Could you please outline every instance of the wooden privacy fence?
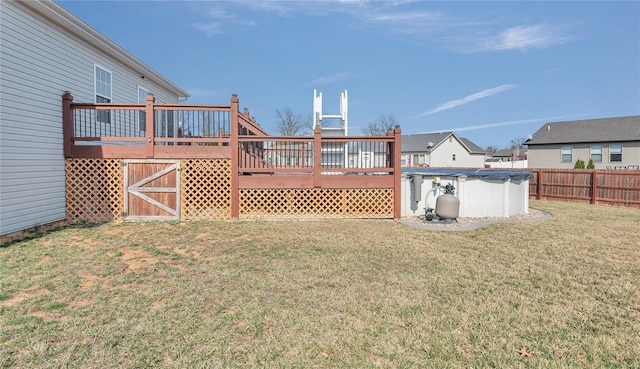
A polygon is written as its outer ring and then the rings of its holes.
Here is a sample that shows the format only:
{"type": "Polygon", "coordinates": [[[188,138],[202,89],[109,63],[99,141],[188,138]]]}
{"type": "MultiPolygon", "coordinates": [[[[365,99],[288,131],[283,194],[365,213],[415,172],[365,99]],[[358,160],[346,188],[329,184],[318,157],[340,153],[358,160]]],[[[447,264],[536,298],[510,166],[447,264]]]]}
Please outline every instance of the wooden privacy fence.
{"type": "Polygon", "coordinates": [[[64,154],[66,158],[67,218],[71,221],[99,221],[149,219],[295,219],[322,218],[399,218],[401,214],[400,166],[401,132],[399,126],[380,137],[323,137],[318,126],[312,136],[300,137],[270,136],[250,117],[247,109],[240,113],[237,95],[232,96],[230,105],[155,104],[152,94],[147,97],[145,104],[75,103],[70,93],[63,95],[64,154]]]}
{"type": "Polygon", "coordinates": [[[607,204],[628,206],[640,208],[640,171],[632,170],[593,170],[575,169],[571,170],[563,169],[531,169],[535,177],[529,181],[530,188],[529,195],[538,199],[546,199],[577,202],[587,202],[593,204],[607,204]]]}

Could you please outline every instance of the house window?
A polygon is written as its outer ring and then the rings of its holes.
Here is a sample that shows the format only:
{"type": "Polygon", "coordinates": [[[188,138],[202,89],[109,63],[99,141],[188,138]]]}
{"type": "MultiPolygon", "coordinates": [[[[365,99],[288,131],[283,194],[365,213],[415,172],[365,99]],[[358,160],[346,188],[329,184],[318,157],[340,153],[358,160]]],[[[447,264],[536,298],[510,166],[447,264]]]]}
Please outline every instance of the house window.
{"type": "Polygon", "coordinates": [[[456,154],[454,154],[456,153],[452,154],[452,161],[456,161],[456,154]]]}
{"type": "Polygon", "coordinates": [[[610,145],[609,148],[610,158],[610,162],[621,162],[622,160],[622,145],[618,144],[614,145],[610,145]]]}
{"type": "MultiPolygon", "coordinates": [[[[112,73],[97,65],[96,64],[94,69],[95,77],[95,103],[110,103],[112,99],[112,73]]],[[[96,114],[97,123],[111,124],[111,112],[108,110],[99,110],[96,114]]]]}
{"type": "Polygon", "coordinates": [[[602,146],[598,146],[591,146],[590,151],[590,157],[593,162],[602,162],[602,146]]]}
{"type": "MultiPolygon", "coordinates": [[[[146,130],[146,114],[145,110],[141,110],[138,114],[139,126],[139,131],[141,132],[145,132],[146,130]]],[[[138,103],[141,104],[145,104],[146,102],[146,96],[148,95],[149,91],[142,87],[138,86],[138,103]]]]}
{"type": "Polygon", "coordinates": [[[426,164],[425,155],[423,154],[414,154],[413,157],[413,166],[423,166],[426,164]]]}
{"type": "Polygon", "coordinates": [[[570,146],[565,146],[567,147],[562,147],[561,152],[562,163],[563,162],[567,162],[571,163],[573,161],[572,158],[572,147],[570,146]]]}

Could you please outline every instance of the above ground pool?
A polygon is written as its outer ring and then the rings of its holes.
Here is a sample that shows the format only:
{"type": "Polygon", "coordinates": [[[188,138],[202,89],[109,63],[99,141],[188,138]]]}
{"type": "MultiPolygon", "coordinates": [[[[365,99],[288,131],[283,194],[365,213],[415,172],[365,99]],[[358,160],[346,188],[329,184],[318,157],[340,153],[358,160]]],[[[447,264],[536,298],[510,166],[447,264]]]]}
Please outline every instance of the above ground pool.
{"type": "Polygon", "coordinates": [[[507,217],[520,214],[528,214],[529,204],[529,179],[533,178],[532,172],[528,170],[505,170],[457,168],[402,168],[402,216],[417,216],[424,215],[427,208],[435,209],[437,197],[444,194],[444,189],[447,184],[454,185],[454,194],[460,201],[458,217],[507,217]]]}

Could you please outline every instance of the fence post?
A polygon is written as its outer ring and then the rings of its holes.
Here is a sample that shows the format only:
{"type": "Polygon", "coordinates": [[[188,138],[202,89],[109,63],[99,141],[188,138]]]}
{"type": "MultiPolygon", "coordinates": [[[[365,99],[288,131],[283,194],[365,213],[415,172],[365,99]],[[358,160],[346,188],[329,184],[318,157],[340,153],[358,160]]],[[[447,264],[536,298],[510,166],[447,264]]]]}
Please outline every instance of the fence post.
{"type": "Polygon", "coordinates": [[[542,177],[543,179],[542,173],[543,173],[542,169],[539,169],[537,172],[537,181],[536,188],[537,186],[536,193],[536,199],[540,200],[542,197],[542,177]]]}
{"type": "Polygon", "coordinates": [[[393,153],[394,183],[394,219],[400,219],[402,215],[401,208],[401,173],[401,130],[399,125],[396,125],[394,131],[394,143],[393,145],[394,149],[393,153]]]}
{"type": "Polygon", "coordinates": [[[153,94],[147,94],[145,102],[145,128],[147,135],[146,154],[147,158],[154,158],[155,135],[154,124],[154,98],[153,94]]]}
{"type": "Polygon", "coordinates": [[[321,161],[322,159],[321,144],[322,146],[321,137],[321,129],[318,125],[314,129],[314,182],[314,188],[321,188],[321,169],[322,165],[321,161]]]}
{"type": "Polygon", "coordinates": [[[591,204],[596,204],[597,196],[597,170],[594,169],[592,173],[591,179],[592,181],[592,185],[591,192],[592,190],[591,204]]]}
{"type": "Polygon", "coordinates": [[[63,95],[62,100],[63,135],[63,150],[65,158],[70,158],[72,155],[72,150],[74,130],[73,115],[71,108],[71,105],[73,101],[73,97],[70,92],[66,91],[63,95]]]}
{"type": "Polygon", "coordinates": [[[231,219],[239,219],[239,100],[237,94],[233,94],[231,98],[231,107],[230,111],[231,117],[231,140],[230,144],[231,148],[231,219]]]}

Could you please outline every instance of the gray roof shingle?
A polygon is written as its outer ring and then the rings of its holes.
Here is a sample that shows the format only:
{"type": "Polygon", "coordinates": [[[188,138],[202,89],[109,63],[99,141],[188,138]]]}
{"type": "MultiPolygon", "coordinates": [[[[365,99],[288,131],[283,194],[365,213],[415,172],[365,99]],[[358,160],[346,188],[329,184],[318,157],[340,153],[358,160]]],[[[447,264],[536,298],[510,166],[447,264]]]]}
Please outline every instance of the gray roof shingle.
{"type": "Polygon", "coordinates": [[[470,151],[470,153],[477,154],[486,154],[486,151],[468,139],[466,138],[460,138],[469,149],[470,151]]]}
{"type": "Polygon", "coordinates": [[[512,157],[513,155],[513,149],[502,149],[497,151],[491,156],[494,157],[512,157]]]}
{"type": "MultiPolygon", "coordinates": [[[[402,135],[402,152],[424,152],[436,147],[454,133],[452,132],[442,132],[438,133],[428,133],[424,134],[402,135]],[[433,143],[430,147],[429,143],[433,143]]],[[[468,139],[456,136],[469,149],[471,154],[486,154],[485,150],[480,147],[468,139]]]]}
{"type": "Polygon", "coordinates": [[[416,134],[412,135],[402,135],[402,152],[423,152],[428,150],[430,141],[433,145],[430,147],[434,147],[450,136],[453,132],[443,132],[439,133],[416,134]]]}
{"type": "Polygon", "coordinates": [[[525,141],[526,145],[556,144],[567,143],[615,142],[628,141],[640,141],[640,116],[629,116],[623,117],[606,118],[585,120],[546,123],[533,135],[532,139],[525,141]]]}

